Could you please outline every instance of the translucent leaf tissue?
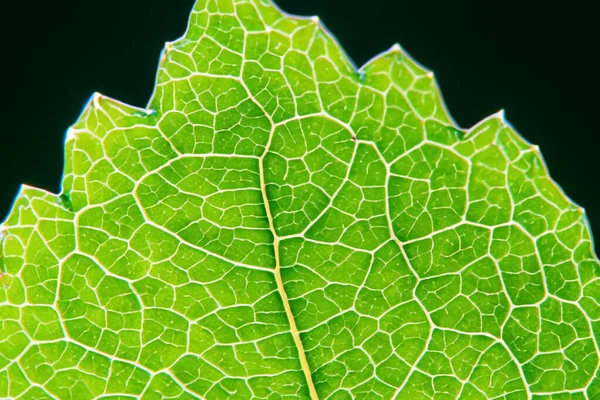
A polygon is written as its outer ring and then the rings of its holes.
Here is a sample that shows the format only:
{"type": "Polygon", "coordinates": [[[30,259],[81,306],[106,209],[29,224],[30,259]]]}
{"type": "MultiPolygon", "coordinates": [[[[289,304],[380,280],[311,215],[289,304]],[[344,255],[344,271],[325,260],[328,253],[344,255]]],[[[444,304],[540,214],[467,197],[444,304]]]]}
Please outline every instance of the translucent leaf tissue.
{"type": "Polygon", "coordinates": [[[537,147],[525,142],[498,112],[467,131],[456,126],[446,110],[432,74],[412,60],[396,45],[358,70],[318,19],[287,16],[267,0],[197,0],[185,35],[164,48],[155,90],[147,109],[134,108],[96,93],[67,134],[65,169],[60,196],[30,187],[23,187],[0,234],[0,398],[23,399],[507,399],[600,399],[600,269],[584,214],[550,178],[537,147]]]}

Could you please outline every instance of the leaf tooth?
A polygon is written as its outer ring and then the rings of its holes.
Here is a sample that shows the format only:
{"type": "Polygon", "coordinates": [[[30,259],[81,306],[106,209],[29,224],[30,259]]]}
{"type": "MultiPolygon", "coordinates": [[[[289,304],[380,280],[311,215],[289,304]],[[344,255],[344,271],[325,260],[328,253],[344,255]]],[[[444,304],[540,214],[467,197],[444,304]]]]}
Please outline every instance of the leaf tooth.
{"type": "Polygon", "coordinates": [[[95,107],[99,109],[103,107],[101,105],[100,103],[105,97],[105,96],[98,92],[94,92],[92,96],[91,100],[94,106],[95,107]]]}
{"type": "Polygon", "coordinates": [[[4,224],[0,224],[0,244],[1,244],[3,240],[6,236],[8,231],[8,227],[3,223],[4,224]]]}
{"type": "Polygon", "coordinates": [[[395,43],[391,48],[390,51],[394,52],[403,53],[403,50],[399,43],[395,43]]]}
{"type": "Polygon", "coordinates": [[[77,130],[72,127],[69,127],[67,130],[65,141],[67,141],[67,142],[76,138],[77,130]]]}
{"type": "Polygon", "coordinates": [[[495,117],[499,119],[502,123],[506,125],[507,123],[507,121],[505,115],[505,109],[503,108],[492,115],[495,117]]]}

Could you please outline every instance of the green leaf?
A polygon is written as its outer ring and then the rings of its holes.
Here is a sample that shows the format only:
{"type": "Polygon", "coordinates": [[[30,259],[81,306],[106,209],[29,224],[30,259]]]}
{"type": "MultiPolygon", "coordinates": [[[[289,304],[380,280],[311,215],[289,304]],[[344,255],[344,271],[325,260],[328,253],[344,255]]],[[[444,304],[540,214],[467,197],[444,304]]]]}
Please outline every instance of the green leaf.
{"type": "Polygon", "coordinates": [[[516,133],[499,112],[469,130],[458,128],[446,111],[432,73],[415,63],[397,44],[358,70],[317,18],[290,17],[265,0],[197,0],[185,36],[165,46],[154,93],[146,110],[95,94],[67,135],[63,189],[60,196],[24,186],[1,230],[0,343],[0,398],[121,399],[263,398],[364,399],[599,399],[600,269],[584,214],[551,180],[539,151],[516,133]]]}

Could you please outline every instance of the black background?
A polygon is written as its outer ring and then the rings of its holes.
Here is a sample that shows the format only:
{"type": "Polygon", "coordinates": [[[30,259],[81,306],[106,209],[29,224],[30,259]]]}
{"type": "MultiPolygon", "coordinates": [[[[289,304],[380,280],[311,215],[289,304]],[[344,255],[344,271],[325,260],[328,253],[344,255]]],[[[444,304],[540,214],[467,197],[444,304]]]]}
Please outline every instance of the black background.
{"type": "MultiPolygon", "coordinates": [[[[540,146],[552,176],[574,201],[585,208],[594,231],[600,236],[600,131],[598,126],[600,82],[596,58],[600,49],[599,14],[592,1],[571,1],[564,3],[526,1],[370,0],[279,0],[278,4],[288,12],[304,15],[318,14],[358,66],[398,42],[417,60],[434,71],[451,114],[462,127],[468,127],[504,107],[508,119],[527,140],[540,146]]],[[[194,0],[113,0],[91,1],[71,0],[49,1],[34,0],[2,5],[0,30],[2,39],[2,120],[0,136],[0,221],[7,214],[20,184],[25,183],[56,192],[60,191],[65,131],[76,119],[89,96],[96,91],[136,106],[145,106],[152,91],[159,55],[165,41],[177,39],[184,31],[194,0]]]]}

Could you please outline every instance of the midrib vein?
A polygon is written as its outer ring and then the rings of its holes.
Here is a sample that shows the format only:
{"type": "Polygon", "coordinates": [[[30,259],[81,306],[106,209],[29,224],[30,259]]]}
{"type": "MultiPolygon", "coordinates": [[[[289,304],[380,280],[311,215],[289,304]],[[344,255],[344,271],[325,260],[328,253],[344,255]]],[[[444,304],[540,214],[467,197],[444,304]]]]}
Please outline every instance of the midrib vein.
{"type": "MultiPolygon", "coordinates": [[[[264,159],[270,146],[270,141],[259,161],[259,167],[260,183],[263,200],[270,229],[273,235],[274,254],[276,263],[275,274],[275,278],[289,324],[291,333],[295,343],[301,365],[309,389],[311,400],[319,400],[312,378],[312,376],[301,339],[299,331],[296,325],[295,319],[290,306],[289,300],[285,291],[281,274],[281,265],[279,251],[279,246],[280,240],[276,232],[268,198],[267,196],[264,169],[264,159]]],[[[272,139],[274,133],[270,134],[272,139]]]]}
{"type": "Polygon", "coordinates": [[[264,166],[264,160],[270,149],[277,126],[271,115],[255,97],[243,79],[236,79],[242,86],[245,90],[250,100],[264,113],[265,117],[269,120],[271,128],[269,137],[264,150],[260,157],[258,162],[259,166],[260,185],[264,206],[270,229],[273,235],[273,243],[276,266],[275,271],[275,277],[279,294],[280,294],[295,345],[298,351],[298,355],[301,365],[309,390],[311,400],[319,400],[316,389],[313,382],[311,373],[302,342],[300,337],[300,333],[296,325],[295,319],[290,306],[289,300],[285,291],[281,274],[281,265],[279,251],[279,246],[280,240],[275,229],[274,222],[266,189],[264,166]]]}

